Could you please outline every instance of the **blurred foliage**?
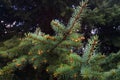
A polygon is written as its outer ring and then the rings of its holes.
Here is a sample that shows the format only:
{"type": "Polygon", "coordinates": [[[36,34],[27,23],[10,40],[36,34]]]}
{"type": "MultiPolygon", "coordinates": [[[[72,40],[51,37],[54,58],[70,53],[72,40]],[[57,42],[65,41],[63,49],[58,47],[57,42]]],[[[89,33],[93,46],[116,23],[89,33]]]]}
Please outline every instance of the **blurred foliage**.
{"type": "MultiPolygon", "coordinates": [[[[28,32],[32,32],[37,28],[35,27],[40,27],[43,32],[48,33],[52,35],[55,34],[51,27],[50,28],[50,23],[52,19],[58,19],[65,24],[67,24],[71,14],[76,5],[78,5],[81,0],[39,0],[20,0],[22,1],[14,0],[0,0],[0,22],[1,20],[0,27],[0,33],[1,37],[0,40],[2,41],[12,37],[14,35],[21,37],[24,33],[28,32]]],[[[89,38],[92,34],[90,33],[93,31],[100,36],[101,44],[101,51],[105,52],[106,53],[113,52],[117,52],[120,48],[120,6],[120,1],[118,0],[98,0],[92,1],[94,0],[89,0],[88,8],[86,12],[82,18],[82,28],[81,33],[84,33],[85,36],[89,38]]]]}
{"type": "Polygon", "coordinates": [[[105,52],[105,53],[116,52],[120,49],[120,18],[119,20],[120,14],[120,1],[118,0],[96,0],[94,1],[90,0],[91,3],[89,5],[91,9],[88,9],[88,10],[84,17],[83,18],[82,26],[83,30],[82,31],[87,37],[91,36],[91,33],[92,31],[97,33],[100,37],[101,43],[101,51],[105,52]]]}
{"type": "MultiPolygon", "coordinates": [[[[15,68],[15,70],[14,74],[19,75],[19,78],[23,78],[29,80],[30,80],[30,77],[24,77],[26,76],[30,76],[34,79],[36,76],[39,80],[42,76],[47,76],[43,78],[48,78],[49,76],[45,71],[46,67],[48,64],[43,65],[42,70],[36,70],[39,72],[34,72],[34,68],[35,70],[37,68],[33,66],[31,68],[31,64],[25,64],[21,62],[21,57],[25,58],[25,62],[25,63],[29,63],[26,60],[30,60],[35,57],[38,56],[39,52],[38,48],[48,51],[42,48],[46,48],[47,49],[52,47],[57,41],[54,41],[54,37],[49,35],[53,35],[54,35],[57,40],[60,41],[63,36],[59,35],[62,33],[63,35],[65,30],[66,32],[66,27],[65,27],[68,23],[68,19],[72,16],[70,16],[72,11],[74,10],[76,5],[78,5],[80,0],[50,0],[20,0],[22,1],[14,0],[0,0],[0,34],[1,36],[0,41],[7,40],[4,43],[0,42],[0,55],[3,57],[0,57],[0,67],[2,67],[3,73],[12,69],[17,65],[18,68],[15,68]],[[19,37],[23,36],[23,34],[28,32],[32,32],[37,28],[35,27],[41,27],[42,32],[48,33],[51,34],[47,35],[39,33],[35,35],[34,32],[33,34],[31,33],[32,37],[31,36],[27,36],[29,40],[28,41],[25,37],[25,41],[20,38],[19,39],[12,36],[19,36],[19,37]],[[46,45],[42,42],[40,43],[39,39],[43,41],[46,41],[50,43],[46,45]],[[60,29],[64,31],[63,32],[58,30],[59,29],[59,25],[63,27],[60,29]],[[59,32],[58,34],[54,33],[53,29],[59,32]],[[18,61],[18,64],[14,63],[14,59],[18,61]],[[34,54],[34,56],[29,53],[31,50],[34,54]],[[53,28],[50,28],[50,21],[52,26],[54,24],[53,28]],[[5,39],[11,38],[12,37],[14,38],[8,40],[5,39]],[[55,22],[53,21],[50,20],[55,19],[55,22]],[[61,24],[61,21],[63,24],[63,21],[65,25],[61,24]],[[22,68],[20,64],[24,64],[22,66],[22,68]],[[36,45],[36,41],[37,43],[39,45],[36,45]],[[36,73],[34,74],[30,75],[32,74],[30,73],[36,73]],[[57,29],[56,26],[56,22],[57,24],[57,29]],[[51,44],[53,45],[48,45],[51,44]],[[40,74],[42,75],[37,75],[40,74]]],[[[101,47],[100,51],[107,54],[113,52],[117,52],[120,48],[120,1],[118,0],[90,0],[87,9],[85,9],[85,13],[83,15],[82,13],[81,22],[81,31],[78,32],[81,33],[85,35],[86,43],[88,39],[88,38],[95,34],[98,34],[99,36],[101,47]]],[[[110,64],[109,65],[109,69],[113,69],[111,67],[113,64],[116,68],[119,62],[119,59],[116,61],[115,57],[119,58],[119,54],[119,53],[114,56],[111,54],[108,58],[107,56],[106,61],[103,65],[107,65],[106,63],[110,64]],[[110,60],[107,61],[110,57],[110,60]]],[[[55,56],[53,61],[53,57],[46,56],[49,63],[49,59],[50,61],[49,65],[50,63],[56,62],[56,56],[59,57],[54,52],[55,56]]],[[[63,44],[69,45],[70,43],[75,46],[76,46],[76,44],[72,42],[69,42],[66,40],[67,41],[60,45],[64,45],[63,44]]],[[[39,61],[41,58],[40,55],[37,59],[38,61],[32,63],[39,66],[39,61]]],[[[62,57],[65,55],[60,55],[61,52],[60,48],[59,48],[55,51],[62,57]]],[[[117,76],[119,80],[119,70],[115,76],[117,76]]],[[[68,37],[76,38],[78,36],[74,36],[77,34],[68,37]]],[[[63,51],[67,50],[62,47],[62,51],[65,52],[63,51]]],[[[6,75],[6,77],[12,76],[13,74],[9,75],[6,75]]],[[[103,66],[103,70],[105,68],[106,71],[106,66],[103,66]]],[[[74,56],[76,61],[76,54],[75,56],[73,54],[73,58],[74,56]]],[[[68,48],[71,46],[64,46],[68,48]]],[[[50,68],[54,69],[52,65],[52,68],[50,65],[50,68]]],[[[77,26],[80,26],[79,24],[78,22],[77,26]]],[[[72,39],[72,40],[78,42],[76,40],[72,39]]],[[[109,78],[113,79],[113,76],[109,78]]],[[[79,44],[81,43],[77,44],[77,45],[81,45],[79,44]]],[[[45,80],[47,79],[42,79],[45,80]]]]}
{"type": "Polygon", "coordinates": [[[22,1],[14,0],[0,0],[0,21],[5,21],[1,23],[0,24],[1,28],[0,29],[1,39],[3,38],[5,39],[17,34],[20,35],[21,35],[27,32],[31,31],[33,32],[36,28],[37,27],[41,27],[41,30],[44,32],[51,34],[53,34],[53,30],[50,27],[50,23],[52,19],[59,19],[62,20],[63,18],[66,23],[69,17],[70,17],[72,11],[72,7],[73,3],[74,5],[78,4],[79,0],[70,0],[72,1],[66,0],[35,0],[20,0],[22,1]],[[11,27],[6,27],[6,25],[12,25],[14,23],[16,24],[11,27]],[[6,30],[6,34],[5,32],[6,30]]]}

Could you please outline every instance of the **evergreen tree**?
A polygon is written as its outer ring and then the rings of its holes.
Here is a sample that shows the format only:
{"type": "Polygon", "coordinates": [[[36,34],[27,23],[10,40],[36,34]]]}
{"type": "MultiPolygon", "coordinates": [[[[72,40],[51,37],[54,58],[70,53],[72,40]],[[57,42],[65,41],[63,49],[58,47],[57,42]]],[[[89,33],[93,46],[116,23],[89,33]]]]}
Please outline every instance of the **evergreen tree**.
{"type": "Polygon", "coordinates": [[[62,80],[110,80],[108,79],[115,80],[119,80],[120,78],[119,76],[120,72],[120,66],[119,62],[120,52],[116,54],[112,54],[108,56],[105,56],[105,55],[98,52],[97,48],[98,48],[97,44],[99,44],[98,36],[94,36],[89,39],[84,49],[82,41],[86,38],[81,34],[77,32],[79,32],[79,28],[81,25],[82,19],[84,15],[87,11],[86,7],[88,3],[88,0],[84,0],[86,1],[81,2],[79,6],[74,9],[74,13],[70,19],[67,25],[65,25],[58,20],[52,20],[51,25],[52,25],[52,29],[55,31],[55,35],[53,36],[43,33],[38,27],[35,32],[36,33],[27,33],[25,38],[14,38],[3,43],[1,43],[1,45],[5,45],[0,48],[0,57],[5,63],[0,65],[0,76],[1,80],[17,80],[21,79],[26,80],[41,80],[39,79],[46,80],[55,80],[53,79],[62,80]],[[81,57],[76,51],[82,49],[83,47],[83,51],[81,57]],[[26,76],[22,75],[22,73],[26,73],[27,70],[28,75],[26,76]],[[32,73],[28,73],[28,72],[30,72],[32,73]]]}

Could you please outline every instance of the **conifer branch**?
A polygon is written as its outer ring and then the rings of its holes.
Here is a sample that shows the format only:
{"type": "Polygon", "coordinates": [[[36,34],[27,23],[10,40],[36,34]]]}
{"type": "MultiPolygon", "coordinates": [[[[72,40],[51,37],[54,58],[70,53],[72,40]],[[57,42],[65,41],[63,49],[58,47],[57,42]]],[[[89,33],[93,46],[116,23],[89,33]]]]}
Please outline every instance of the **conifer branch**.
{"type": "Polygon", "coordinates": [[[52,46],[54,47],[50,49],[50,53],[51,52],[59,45],[65,40],[66,40],[67,36],[70,35],[71,30],[73,29],[75,24],[80,17],[80,16],[82,13],[84,8],[86,7],[89,0],[88,0],[85,2],[84,3],[81,7],[78,13],[75,17],[74,21],[73,22],[68,30],[67,32],[66,30],[66,34],[65,32],[64,36],[61,41],[60,41],[54,46],[52,46]]]}
{"type": "Polygon", "coordinates": [[[98,42],[98,40],[94,39],[93,43],[90,45],[92,45],[90,49],[90,54],[89,52],[87,63],[88,63],[92,55],[93,55],[93,51],[94,51],[96,46],[98,42]]]}

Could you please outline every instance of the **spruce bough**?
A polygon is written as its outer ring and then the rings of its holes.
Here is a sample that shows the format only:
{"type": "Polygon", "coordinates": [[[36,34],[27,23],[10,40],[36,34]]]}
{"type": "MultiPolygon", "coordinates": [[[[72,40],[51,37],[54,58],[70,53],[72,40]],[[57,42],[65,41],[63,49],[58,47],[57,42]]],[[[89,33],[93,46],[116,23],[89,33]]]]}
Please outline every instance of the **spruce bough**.
{"type": "MultiPolygon", "coordinates": [[[[97,35],[90,38],[92,39],[88,39],[88,42],[83,51],[82,56],[78,55],[73,49],[78,49],[82,48],[83,43],[82,42],[85,38],[82,34],[78,33],[78,32],[80,25],[81,18],[85,11],[86,11],[86,7],[88,3],[88,0],[83,1],[85,2],[81,2],[80,6],[76,7],[74,11],[74,13],[70,19],[67,26],[66,26],[57,20],[53,20],[51,23],[52,27],[56,34],[57,35],[52,36],[48,34],[41,32],[39,28],[37,28],[35,33],[30,33],[26,34],[26,37],[21,39],[17,39],[16,42],[17,45],[9,45],[6,43],[10,43],[12,40],[7,41],[3,43],[5,45],[4,46],[0,48],[0,57],[1,57],[8,60],[6,64],[2,65],[0,71],[0,76],[1,80],[5,80],[5,78],[13,80],[14,79],[13,77],[15,73],[15,71],[25,69],[23,68],[29,64],[33,66],[31,67],[34,68],[34,71],[39,72],[35,75],[42,75],[38,73],[42,71],[44,70],[49,76],[49,80],[55,80],[53,79],[62,80],[110,80],[108,79],[115,80],[119,80],[120,69],[120,65],[119,62],[113,63],[111,62],[114,62],[116,57],[119,57],[116,59],[119,59],[120,53],[114,54],[109,55],[111,56],[107,56],[103,55],[96,50],[97,46],[99,42],[97,35]],[[114,67],[108,66],[107,63],[110,65],[114,64],[114,67]]],[[[39,80],[37,76],[33,79],[35,80],[39,80]]],[[[45,77],[45,74],[44,76],[41,77],[45,77]]]]}

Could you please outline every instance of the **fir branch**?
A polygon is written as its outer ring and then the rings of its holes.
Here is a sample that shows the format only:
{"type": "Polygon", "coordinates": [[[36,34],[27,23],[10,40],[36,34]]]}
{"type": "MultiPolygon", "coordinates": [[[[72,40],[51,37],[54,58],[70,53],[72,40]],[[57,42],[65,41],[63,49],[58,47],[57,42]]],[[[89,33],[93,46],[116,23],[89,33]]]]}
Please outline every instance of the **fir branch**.
{"type": "Polygon", "coordinates": [[[88,40],[88,43],[85,48],[83,56],[82,56],[84,60],[82,61],[85,61],[85,64],[86,62],[87,64],[93,55],[95,51],[95,49],[99,41],[98,40],[98,36],[93,36],[92,38],[88,40]]]}
{"type": "Polygon", "coordinates": [[[54,46],[52,46],[54,47],[50,49],[50,53],[51,52],[58,46],[65,40],[66,40],[67,36],[69,36],[71,31],[74,27],[75,24],[80,17],[80,16],[82,13],[85,7],[86,7],[89,0],[87,0],[87,1],[83,3],[77,15],[76,15],[74,20],[72,24],[68,30],[67,32],[66,30],[66,34],[65,32],[64,36],[61,41],[60,41],[54,46]]]}
{"type": "Polygon", "coordinates": [[[90,49],[90,53],[89,53],[87,62],[89,62],[90,59],[93,54],[93,53],[98,42],[98,40],[96,39],[94,39],[92,44],[90,45],[92,45],[90,49]]]}

